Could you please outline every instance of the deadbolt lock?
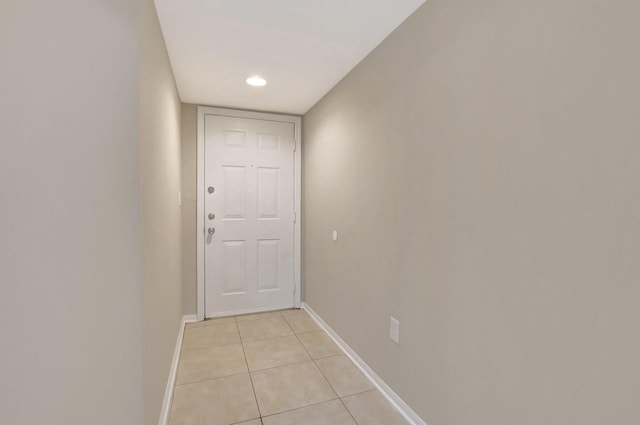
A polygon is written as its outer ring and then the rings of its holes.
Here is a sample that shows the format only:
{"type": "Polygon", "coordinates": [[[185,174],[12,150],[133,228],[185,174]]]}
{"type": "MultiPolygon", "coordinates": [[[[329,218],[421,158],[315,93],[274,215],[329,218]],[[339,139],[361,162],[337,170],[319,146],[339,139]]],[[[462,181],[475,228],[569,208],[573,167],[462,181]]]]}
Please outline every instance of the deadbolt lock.
{"type": "Polygon", "coordinates": [[[213,194],[215,190],[216,189],[212,186],[209,186],[207,190],[209,194],[213,194]]]}
{"type": "Polygon", "coordinates": [[[213,220],[215,218],[215,214],[211,213],[208,214],[208,219],[211,220],[213,220]]]}

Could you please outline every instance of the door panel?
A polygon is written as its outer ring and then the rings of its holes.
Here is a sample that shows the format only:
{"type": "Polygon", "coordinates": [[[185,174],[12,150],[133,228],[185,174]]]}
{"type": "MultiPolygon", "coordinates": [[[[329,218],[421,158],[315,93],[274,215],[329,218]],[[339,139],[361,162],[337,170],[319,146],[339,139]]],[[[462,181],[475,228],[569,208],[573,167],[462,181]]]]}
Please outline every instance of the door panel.
{"type": "Polygon", "coordinates": [[[278,272],[280,263],[279,258],[279,240],[258,240],[258,291],[273,290],[277,290],[279,286],[279,274],[278,272]]]}
{"type": "Polygon", "coordinates": [[[204,128],[205,178],[205,228],[214,230],[213,234],[205,233],[205,308],[207,317],[257,310],[292,307],[294,303],[294,154],[295,144],[293,123],[271,121],[213,115],[206,115],[204,128]],[[210,219],[209,213],[216,217],[210,219]]]}
{"type": "Polygon", "coordinates": [[[222,274],[224,278],[224,294],[246,293],[247,287],[247,276],[246,245],[246,241],[222,241],[222,252],[224,260],[222,263],[222,274]]]}
{"type": "Polygon", "coordinates": [[[247,185],[246,167],[238,166],[227,166],[223,165],[223,182],[222,186],[224,191],[223,206],[222,206],[224,213],[223,220],[236,219],[246,219],[246,202],[245,198],[247,185]]]}
{"type": "Polygon", "coordinates": [[[258,184],[258,197],[257,201],[258,211],[258,220],[271,219],[280,219],[280,201],[279,197],[280,179],[280,168],[272,168],[260,167],[257,174],[258,184]]]}

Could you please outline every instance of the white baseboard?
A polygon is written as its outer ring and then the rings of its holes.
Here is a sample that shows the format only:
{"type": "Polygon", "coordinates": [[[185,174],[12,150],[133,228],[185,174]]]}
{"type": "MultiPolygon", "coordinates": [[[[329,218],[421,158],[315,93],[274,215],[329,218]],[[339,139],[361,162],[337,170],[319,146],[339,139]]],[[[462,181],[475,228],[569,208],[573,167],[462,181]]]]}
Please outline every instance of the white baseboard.
{"type": "Polygon", "coordinates": [[[356,365],[361,371],[376,387],[382,394],[403,417],[412,425],[427,425],[368,365],[340,338],[336,332],[323,321],[320,317],[307,303],[303,302],[302,306],[317,323],[331,338],[356,365]]]}
{"type": "Polygon", "coordinates": [[[171,403],[176,377],[184,330],[185,324],[198,321],[196,315],[186,315],[182,317],[176,345],[165,392],[164,399],[160,414],[159,425],[168,425],[171,403]]]}

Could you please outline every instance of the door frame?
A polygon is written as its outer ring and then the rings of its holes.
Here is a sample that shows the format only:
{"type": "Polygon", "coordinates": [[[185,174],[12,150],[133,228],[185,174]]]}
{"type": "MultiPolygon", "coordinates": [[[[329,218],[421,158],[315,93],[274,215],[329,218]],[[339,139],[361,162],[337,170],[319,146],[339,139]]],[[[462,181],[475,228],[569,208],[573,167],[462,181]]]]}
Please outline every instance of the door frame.
{"type": "Polygon", "coordinates": [[[300,309],[301,301],[301,158],[301,117],[297,116],[258,112],[205,106],[198,106],[197,115],[197,217],[196,221],[197,251],[196,265],[197,269],[197,319],[200,321],[205,319],[205,236],[204,178],[205,160],[204,152],[205,140],[204,124],[206,115],[218,115],[237,118],[244,118],[291,123],[294,127],[295,150],[294,155],[294,212],[295,216],[294,229],[294,306],[300,309]]]}

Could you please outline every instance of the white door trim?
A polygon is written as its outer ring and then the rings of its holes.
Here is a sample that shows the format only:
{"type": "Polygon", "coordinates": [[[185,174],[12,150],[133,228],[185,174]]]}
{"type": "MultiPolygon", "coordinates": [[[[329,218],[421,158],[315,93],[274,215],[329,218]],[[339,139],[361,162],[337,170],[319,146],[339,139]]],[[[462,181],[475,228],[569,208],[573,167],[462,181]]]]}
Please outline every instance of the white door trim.
{"type": "Polygon", "coordinates": [[[205,267],[204,258],[205,228],[204,187],[204,121],[205,115],[220,115],[239,118],[247,118],[290,123],[294,125],[295,146],[294,181],[294,205],[296,218],[294,228],[294,271],[295,287],[294,306],[299,309],[301,302],[301,188],[301,117],[275,114],[211,107],[199,106],[197,116],[197,218],[196,222],[197,248],[197,320],[205,320],[205,267]]]}

